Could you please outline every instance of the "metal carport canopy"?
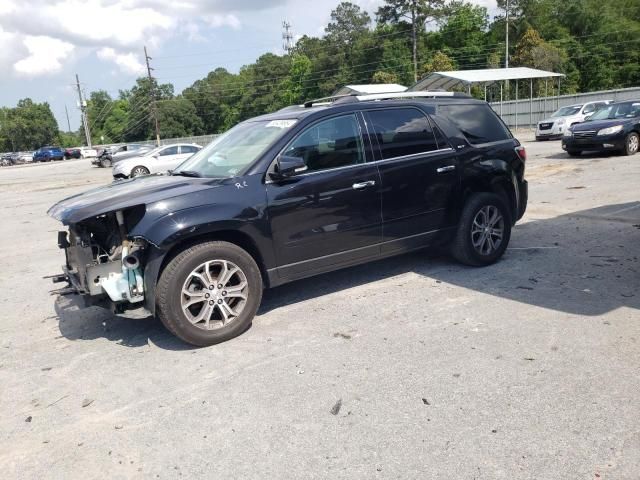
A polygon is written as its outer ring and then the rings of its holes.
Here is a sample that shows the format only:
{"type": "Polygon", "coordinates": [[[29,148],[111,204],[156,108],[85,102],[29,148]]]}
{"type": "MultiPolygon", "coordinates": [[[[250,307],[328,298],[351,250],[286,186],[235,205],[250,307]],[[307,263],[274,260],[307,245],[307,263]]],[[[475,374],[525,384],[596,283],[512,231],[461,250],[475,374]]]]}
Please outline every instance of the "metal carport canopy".
{"type": "Polygon", "coordinates": [[[472,84],[483,84],[487,85],[506,80],[516,80],[559,77],[563,77],[566,75],[558,73],[525,67],[518,67],[514,68],[506,68],[452,71],[436,72],[432,73],[419,81],[408,89],[408,91],[431,91],[439,89],[449,89],[458,86],[463,86],[467,87],[472,84]]]}

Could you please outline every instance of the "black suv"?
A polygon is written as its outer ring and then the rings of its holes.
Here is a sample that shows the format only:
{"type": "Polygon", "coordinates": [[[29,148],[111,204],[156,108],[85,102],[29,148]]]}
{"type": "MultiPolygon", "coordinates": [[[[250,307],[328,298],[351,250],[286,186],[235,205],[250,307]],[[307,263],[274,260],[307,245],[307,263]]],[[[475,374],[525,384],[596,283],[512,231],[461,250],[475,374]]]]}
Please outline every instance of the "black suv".
{"type": "Polygon", "coordinates": [[[424,93],[347,97],[330,102],[288,108],[240,123],[184,162],[169,175],[155,175],[121,181],[66,199],[53,206],[48,213],[70,228],[58,233],[58,245],[66,251],[64,273],[53,280],[70,284],[59,293],[81,293],[89,304],[101,304],[119,311],[142,306],[158,316],[170,331],[190,344],[204,346],[230,339],[248,328],[260,304],[263,288],[424,247],[447,245],[456,259],[468,265],[483,266],[499,260],[509,243],[511,228],[526,209],[525,151],[488,104],[458,93],[424,93]]]}

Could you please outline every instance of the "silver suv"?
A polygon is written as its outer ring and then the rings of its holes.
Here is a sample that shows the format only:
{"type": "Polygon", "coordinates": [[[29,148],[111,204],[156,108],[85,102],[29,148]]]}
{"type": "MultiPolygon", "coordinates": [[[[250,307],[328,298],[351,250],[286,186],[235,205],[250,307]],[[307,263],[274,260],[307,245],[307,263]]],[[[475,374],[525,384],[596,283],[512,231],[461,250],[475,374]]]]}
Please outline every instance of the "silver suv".
{"type": "Polygon", "coordinates": [[[586,118],[613,101],[604,99],[603,101],[588,102],[583,104],[577,104],[562,107],[545,120],[538,122],[536,130],[536,140],[558,139],[562,138],[564,131],[574,124],[583,122],[586,118]]]}

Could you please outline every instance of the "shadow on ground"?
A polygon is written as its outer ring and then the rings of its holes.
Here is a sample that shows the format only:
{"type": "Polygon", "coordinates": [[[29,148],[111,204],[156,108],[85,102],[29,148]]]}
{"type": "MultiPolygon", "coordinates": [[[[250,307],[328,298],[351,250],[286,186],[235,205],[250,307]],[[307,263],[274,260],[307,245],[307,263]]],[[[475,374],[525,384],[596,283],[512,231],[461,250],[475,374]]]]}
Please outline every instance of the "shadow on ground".
{"type": "MultiPolygon", "coordinates": [[[[527,222],[519,225],[513,231],[510,247],[501,261],[487,268],[471,268],[457,264],[449,257],[421,251],[313,277],[265,291],[258,316],[279,308],[411,272],[464,288],[510,300],[570,314],[595,316],[623,307],[640,309],[640,201],[624,204],[610,205],[559,216],[554,218],[527,222]]],[[[172,350],[190,349],[164,329],[160,322],[146,315],[135,318],[122,318],[100,308],[80,309],[73,297],[61,297],[55,302],[61,333],[70,340],[88,340],[106,338],[126,346],[137,347],[151,342],[160,347],[172,350]]]]}

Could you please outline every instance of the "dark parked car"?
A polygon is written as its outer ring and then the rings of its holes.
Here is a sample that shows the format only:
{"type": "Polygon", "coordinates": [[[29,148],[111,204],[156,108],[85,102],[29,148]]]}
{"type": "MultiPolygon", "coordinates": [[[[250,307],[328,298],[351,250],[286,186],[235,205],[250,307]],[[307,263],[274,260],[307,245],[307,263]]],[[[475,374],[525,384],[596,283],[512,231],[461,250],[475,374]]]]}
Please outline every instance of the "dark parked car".
{"type": "Polygon", "coordinates": [[[37,161],[42,162],[54,160],[63,160],[64,156],[64,151],[60,147],[50,146],[45,146],[47,147],[42,147],[35,152],[33,156],[33,161],[37,161]]]}
{"type": "Polygon", "coordinates": [[[77,159],[81,158],[82,154],[81,150],[78,148],[69,148],[65,149],[64,154],[65,159],[70,159],[72,158],[77,159]]]}
{"type": "Polygon", "coordinates": [[[583,123],[575,125],[566,131],[562,141],[562,147],[569,155],[578,156],[584,151],[619,152],[626,155],[632,155],[638,152],[640,136],[640,100],[618,102],[611,104],[593,114],[583,123]]]}
{"type": "Polygon", "coordinates": [[[240,335],[250,324],[260,304],[263,288],[425,247],[447,245],[455,258],[468,265],[485,266],[497,261],[507,248],[512,227],[526,209],[525,150],[486,102],[447,92],[427,95],[417,93],[346,97],[326,105],[291,107],[241,123],[178,166],[171,175],[154,175],[120,181],[58,202],[48,212],[70,229],[58,233],[58,245],[66,251],[65,272],[53,281],[69,283],[62,293],[82,293],[88,304],[109,305],[117,311],[143,306],[157,315],[170,331],[187,342],[204,347],[240,335]]]}

